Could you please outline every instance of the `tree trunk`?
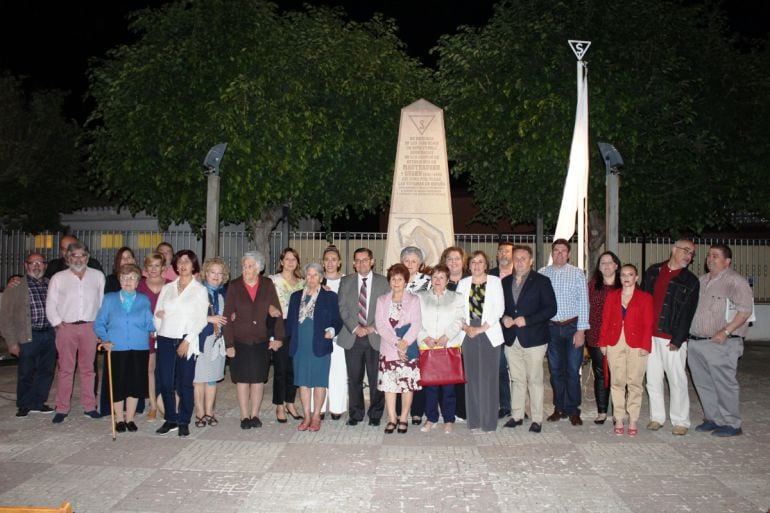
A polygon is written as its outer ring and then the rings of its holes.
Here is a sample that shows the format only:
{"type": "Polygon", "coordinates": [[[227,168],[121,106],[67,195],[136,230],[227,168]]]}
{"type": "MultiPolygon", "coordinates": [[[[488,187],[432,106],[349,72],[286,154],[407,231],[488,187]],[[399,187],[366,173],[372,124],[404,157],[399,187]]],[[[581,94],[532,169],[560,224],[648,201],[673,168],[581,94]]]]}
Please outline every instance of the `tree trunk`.
{"type": "Polygon", "coordinates": [[[606,240],[606,224],[604,216],[598,211],[593,209],[589,209],[589,224],[588,259],[586,266],[587,275],[589,279],[593,272],[606,240]]]}
{"type": "MultiPolygon", "coordinates": [[[[270,242],[270,236],[277,223],[282,219],[282,207],[278,206],[269,209],[262,212],[259,220],[251,219],[248,224],[251,232],[251,238],[257,250],[264,254],[266,261],[265,269],[270,270],[270,264],[276,256],[271,253],[273,253],[270,242]]],[[[283,244],[286,245],[286,240],[283,244]]]]}

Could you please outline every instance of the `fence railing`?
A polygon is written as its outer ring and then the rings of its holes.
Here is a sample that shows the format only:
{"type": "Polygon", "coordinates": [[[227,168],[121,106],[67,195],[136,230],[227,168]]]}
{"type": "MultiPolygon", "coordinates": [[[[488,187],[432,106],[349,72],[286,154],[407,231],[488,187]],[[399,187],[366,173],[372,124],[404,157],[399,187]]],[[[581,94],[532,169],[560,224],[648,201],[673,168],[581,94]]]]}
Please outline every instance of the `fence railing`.
{"type": "MultiPolygon", "coordinates": [[[[271,233],[269,252],[255,246],[244,231],[220,232],[219,253],[229,264],[233,276],[240,275],[240,259],[244,252],[256,249],[263,251],[268,259],[266,273],[275,273],[277,256],[283,247],[290,246],[297,250],[303,263],[313,261],[320,262],[324,250],[330,243],[336,245],[343,258],[342,270],[346,275],[352,272],[353,252],[360,247],[370,247],[376,258],[375,271],[382,272],[388,234],[381,232],[333,232],[328,235],[323,232],[290,232],[288,241],[283,240],[282,232],[271,233]]],[[[112,272],[114,259],[118,247],[127,246],[133,249],[140,265],[147,254],[153,251],[161,241],[169,242],[175,249],[191,249],[201,256],[204,244],[193,232],[77,231],[71,234],[87,244],[93,258],[99,259],[106,273],[112,272]]],[[[691,269],[697,276],[704,273],[705,254],[712,244],[721,243],[729,245],[733,252],[732,266],[741,274],[747,277],[752,285],[756,302],[770,302],[770,239],[727,239],[704,238],[695,240],[696,254],[691,269]]],[[[29,234],[24,232],[0,230],[0,288],[4,287],[9,276],[24,273],[23,260],[30,251],[38,251],[48,260],[59,256],[59,239],[65,234],[57,233],[29,234]]],[[[666,238],[627,237],[620,240],[618,255],[622,262],[635,264],[641,270],[653,263],[668,259],[674,240],[666,238]]],[[[483,249],[494,262],[498,241],[505,240],[526,245],[547,258],[552,239],[549,235],[538,245],[534,235],[456,234],[455,243],[469,252],[483,249]]]]}

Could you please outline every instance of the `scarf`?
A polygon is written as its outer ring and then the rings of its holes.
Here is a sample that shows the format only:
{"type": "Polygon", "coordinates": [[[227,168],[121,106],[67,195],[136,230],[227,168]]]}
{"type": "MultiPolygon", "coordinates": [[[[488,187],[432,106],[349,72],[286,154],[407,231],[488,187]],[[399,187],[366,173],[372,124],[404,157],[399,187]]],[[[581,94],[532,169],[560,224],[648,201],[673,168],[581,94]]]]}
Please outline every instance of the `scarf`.
{"type": "Polygon", "coordinates": [[[129,313],[135,301],[137,293],[135,291],[128,293],[123,290],[122,289],[119,293],[122,304],[123,310],[127,313],[129,313]]]}
{"type": "Polygon", "coordinates": [[[301,299],[299,311],[299,320],[300,325],[306,319],[313,319],[316,302],[320,289],[320,288],[311,294],[307,289],[303,291],[303,295],[301,299]]]}

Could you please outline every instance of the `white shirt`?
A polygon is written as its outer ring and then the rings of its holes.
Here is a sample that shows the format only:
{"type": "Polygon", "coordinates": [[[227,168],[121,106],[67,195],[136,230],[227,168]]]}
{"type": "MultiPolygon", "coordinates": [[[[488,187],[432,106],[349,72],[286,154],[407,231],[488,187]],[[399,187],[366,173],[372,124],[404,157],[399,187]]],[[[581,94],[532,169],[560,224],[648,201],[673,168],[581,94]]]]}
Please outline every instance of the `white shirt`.
{"type": "Polygon", "coordinates": [[[206,288],[194,278],[179,295],[178,290],[178,278],[162,287],[155,309],[154,323],[157,330],[157,335],[174,339],[184,339],[189,342],[187,356],[188,360],[193,354],[200,354],[198,339],[199,334],[207,324],[207,318],[209,301],[206,288]],[[164,312],[162,320],[157,315],[160,310],[164,312]]]}
{"type": "Polygon", "coordinates": [[[92,322],[95,320],[103,299],[105,279],[103,272],[87,267],[82,279],[69,269],[56,273],[50,279],[46,301],[46,315],[51,325],[55,327],[63,323],[72,323],[80,321],[92,322]]]}

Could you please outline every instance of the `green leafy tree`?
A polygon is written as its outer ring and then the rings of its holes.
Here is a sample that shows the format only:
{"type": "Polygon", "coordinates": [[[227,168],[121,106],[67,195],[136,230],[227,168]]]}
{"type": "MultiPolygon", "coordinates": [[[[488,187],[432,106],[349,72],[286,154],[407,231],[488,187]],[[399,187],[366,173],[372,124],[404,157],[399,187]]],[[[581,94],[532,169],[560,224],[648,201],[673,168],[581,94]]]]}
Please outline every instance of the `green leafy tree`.
{"type": "Polygon", "coordinates": [[[50,90],[25,92],[22,79],[3,73],[0,77],[0,103],[3,107],[3,113],[0,119],[0,189],[3,193],[0,197],[0,226],[31,231],[55,230],[60,228],[60,213],[70,210],[79,203],[87,189],[87,182],[80,173],[80,154],[76,144],[80,131],[76,123],[65,118],[62,111],[64,96],[62,92],[50,90]]]}
{"type": "Polygon", "coordinates": [[[567,169],[576,105],[575,58],[567,44],[568,38],[593,41],[585,59],[588,63],[591,174],[589,196],[592,228],[601,227],[591,244],[596,248],[603,242],[604,204],[604,165],[595,143],[602,140],[616,144],[626,163],[621,186],[621,232],[632,234],[699,232],[706,228],[726,226],[736,208],[767,212],[767,184],[757,182],[758,169],[767,168],[768,157],[757,149],[739,157],[736,152],[742,138],[757,141],[761,132],[758,121],[745,122],[736,118],[734,112],[768,112],[768,70],[766,52],[763,71],[756,62],[758,50],[741,53],[730,41],[722,15],[708,6],[683,6],[676,2],[660,0],[632,0],[611,4],[595,0],[544,4],[535,0],[503,0],[486,26],[478,29],[465,27],[456,34],[442,37],[436,50],[439,56],[438,82],[446,109],[448,146],[457,173],[466,173],[484,221],[508,218],[513,222],[531,222],[541,213],[548,227],[556,224],[567,169]],[[736,82],[735,75],[742,77],[750,73],[757,73],[748,83],[736,82]],[[752,202],[735,202],[748,196],[752,202]]]}
{"type": "Polygon", "coordinates": [[[220,220],[231,223],[247,222],[261,248],[285,204],[291,204],[293,217],[318,217],[327,225],[335,218],[374,211],[387,201],[390,192],[400,109],[431,90],[430,76],[415,59],[408,58],[392,22],[379,17],[360,23],[348,21],[341,10],[306,7],[304,11],[281,13],[273,3],[256,0],[213,0],[205,2],[182,2],[136,14],[131,24],[137,42],[116,49],[92,68],[90,93],[97,107],[89,123],[89,168],[102,184],[101,193],[133,211],[145,210],[157,215],[162,223],[187,221],[197,228],[205,223],[205,182],[200,162],[210,146],[221,141],[230,142],[222,164],[220,220]]]}

